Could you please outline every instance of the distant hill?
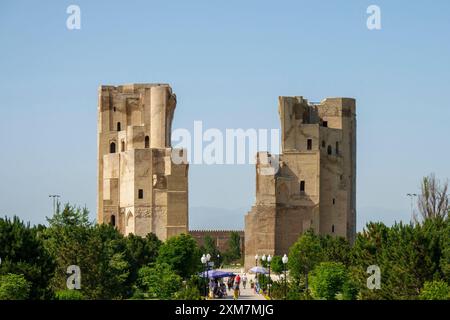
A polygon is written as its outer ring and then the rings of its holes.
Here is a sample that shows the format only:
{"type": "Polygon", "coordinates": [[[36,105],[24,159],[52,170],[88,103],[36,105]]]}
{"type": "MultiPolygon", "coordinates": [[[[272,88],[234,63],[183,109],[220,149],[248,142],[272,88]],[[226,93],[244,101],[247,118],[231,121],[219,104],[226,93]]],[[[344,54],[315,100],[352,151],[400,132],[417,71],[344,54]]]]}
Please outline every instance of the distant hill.
{"type": "Polygon", "coordinates": [[[244,217],[247,212],[250,208],[247,209],[243,208],[232,208],[228,209],[212,207],[189,207],[189,230],[196,230],[211,229],[218,230],[223,229],[244,230],[244,217]]]}
{"type": "MultiPolygon", "coordinates": [[[[231,229],[244,230],[244,216],[251,208],[228,208],[230,209],[211,207],[189,207],[189,229],[192,230],[214,229],[212,230],[231,229]]],[[[396,210],[378,207],[364,207],[358,208],[357,215],[357,232],[361,231],[368,221],[377,222],[382,222],[389,226],[397,222],[402,221],[406,223],[410,222],[410,213],[400,209],[396,210]]]]}
{"type": "Polygon", "coordinates": [[[364,207],[358,208],[357,213],[357,232],[361,231],[365,226],[367,222],[383,222],[385,225],[390,226],[397,222],[409,223],[411,219],[411,214],[409,210],[399,209],[393,209],[377,207],[364,207]]]}

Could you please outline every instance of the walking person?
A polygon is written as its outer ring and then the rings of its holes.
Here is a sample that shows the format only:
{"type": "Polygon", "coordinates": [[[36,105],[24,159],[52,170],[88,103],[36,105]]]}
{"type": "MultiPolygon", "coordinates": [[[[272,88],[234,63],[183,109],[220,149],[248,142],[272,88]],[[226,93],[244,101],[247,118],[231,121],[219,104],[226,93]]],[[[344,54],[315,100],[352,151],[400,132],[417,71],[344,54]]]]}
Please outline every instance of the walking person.
{"type": "Polygon", "coordinates": [[[210,299],[214,299],[214,291],[215,283],[214,279],[211,278],[209,284],[209,295],[210,299]]]}
{"type": "Polygon", "coordinates": [[[229,291],[231,291],[233,287],[234,281],[234,277],[229,277],[227,282],[228,290],[229,291]]]}
{"type": "Polygon", "coordinates": [[[255,293],[258,294],[259,292],[259,281],[257,275],[255,277],[255,284],[254,289],[255,287],[255,293]]]}
{"type": "Polygon", "coordinates": [[[246,289],[247,279],[246,273],[244,273],[242,279],[243,288],[246,289]]]}
{"type": "Polygon", "coordinates": [[[241,284],[237,281],[234,281],[234,285],[233,289],[234,289],[233,295],[233,299],[236,300],[237,300],[240,294],[240,290],[239,285],[241,284]]]}
{"type": "Polygon", "coordinates": [[[240,286],[241,278],[239,274],[238,274],[235,279],[235,284],[237,284],[238,291],[238,295],[240,295],[240,288],[239,288],[240,286]]]}

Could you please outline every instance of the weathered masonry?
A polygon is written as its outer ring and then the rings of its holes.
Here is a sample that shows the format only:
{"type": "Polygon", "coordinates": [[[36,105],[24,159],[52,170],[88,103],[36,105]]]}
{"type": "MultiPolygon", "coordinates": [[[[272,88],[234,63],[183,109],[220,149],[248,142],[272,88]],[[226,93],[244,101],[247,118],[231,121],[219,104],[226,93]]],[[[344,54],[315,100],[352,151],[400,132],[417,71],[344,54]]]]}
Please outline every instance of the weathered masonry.
{"type": "Polygon", "coordinates": [[[99,87],[98,117],[98,223],[110,223],[125,235],[131,233],[143,236],[153,231],[161,240],[182,233],[188,233],[188,164],[184,161],[172,161],[173,157],[186,158],[185,150],[172,150],[171,145],[171,127],[176,105],[176,97],[168,84],[130,84],[119,86],[103,86],[99,87]]]}
{"type": "Polygon", "coordinates": [[[281,123],[282,139],[282,154],[278,156],[279,164],[271,173],[272,163],[277,160],[274,155],[264,152],[257,153],[256,176],[256,202],[245,218],[245,263],[247,268],[253,265],[255,255],[284,255],[302,233],[311,228],[317,233],[342,236],[353,242],[356,232],[356,129],[355,100],[350,98],[328,98],[319,103],[310,103],[302,97],[280,97],[278,109],[281,123]]]}

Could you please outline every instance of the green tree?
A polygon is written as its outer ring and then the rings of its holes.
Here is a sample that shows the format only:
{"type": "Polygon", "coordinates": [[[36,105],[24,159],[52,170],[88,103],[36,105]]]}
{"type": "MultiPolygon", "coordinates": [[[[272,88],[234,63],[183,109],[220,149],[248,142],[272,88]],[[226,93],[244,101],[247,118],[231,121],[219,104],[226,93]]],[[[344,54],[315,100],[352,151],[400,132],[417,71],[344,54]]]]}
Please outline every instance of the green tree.
{"type": "Polygon", "coordinates": [[[325,260],[328,261],[340,262],[347,266],[350,265],[351,255],[351,246],[349,242],[345,238],[341,237],[337,237],[328,235],[321,235],[320,238],[321,246],[323,250],[325,260]]]}
{"type": "Polygon", "coordinates": [[[308,273],[319,263],[326,259],[326,255],[321,245],[321,241],[320,237],[314,234],[312,230],[311,230],[300,236],[290,249],[289,254],[288,266],[290,271],[290,276],[298,283],[304,283],[306,288],[308,287],[308,273]]]}
{"type": "Polygon", "coordinates": [[[89,299],[117,299],[131,295],[132,289],[129,279],[130,267],[128,262],[126,242],[124,238],[114,227],[105,224],[94,225],[88,221],[88,210],[74,207],[67,204],[62,211],[58,209],[55,215],[48,219],[50,226],[45,232],[45,246],[52,255],[57,263],[57,267],[51,284],[54,291],[66,290],[67,267],[71,265],[79,265],[81,272],[81,290],[84,296],[89,299]]]}
{"type": "Polygon", "coordinates": [[[197,281],[192,281],[192,279],[188,280],[190,281],[184,281],[181,289],[179,290],[175,293],[173,298],[177,300],[200,300],[201,298],[200,290],[197,281]]]}
{"type": "Polygon", "coordinates": [[[342,300],[356,300],[358,296],[359,292],[359,283],[353,277],[351,272],[348,272],[348,277],[346,281],[344,283],[342,288],[341,297],[342,300]]]}
{"type": "Polygon", "coordinates": [[[238,232],[234,231],[230,232],[230,237],[228,243],[228,249],[225,254],[225,258],[230,262],[235,261],[241,259],[241,247],[240,236],[238,232]]]}
{"type": "Polygon", "coordinates": [[[420,223],[406,225],[401,223],[396,224],[389,228],[379,223],[368,224],[364,231],[358,235],[352,251],[352,263],[359,286],[360,294],[362,299],[417,299],[421,289],[426,281],[441,279],[446,279],[445,245],[448,241],[448,219],[433,218],[426,219],[420,223]],[[370,290],[365,286],[368,275],[365,270],[371,265],[376,265],[381,269],[382,284],[380,290],[370,290]]]}
{"type": "Polygon", "coordinates": [[[322,262],[314,268],[309,277],[310,288],[313,296],[318,299],[335,300],[338,293],[342,293],[344,285],[348,280],[348,276],[345,267],[342,263],[336,262],[322,262]]]}
{"type": "Polygon", "coordinates": [[[271,266],[271,272],[276,273],[274,274],[279,274],[283,273],[284,269],[284,267],[281,256],[276,256],[276,255],[272,257],[271,266]]]}
{"type": "Polygon", "coordinates": [[[130,234],[125,238],[126,252],[125,257],[124,257],[129,264],[129,276],[125,284],[126,288],[132,288],[136,281],[138,276],[138,272],[141,267],[150,265],[150,264],[155,262],[158,254],[159,248],[162,243],[157,237],[154,233],[150,233],[143,237],[132,234],[130,234]]]}
{"type": "Polygon", "coordinates": [[[419,195],[417,205],[418,205],[419,213],[415,213],[414,218],[416,222],[430,218],[440,218],[444,219],[448,218],[449,210],[449,199],[447,194],[448,188],[448,181],[444,181],[442,184],[436,177],[434,173],[432,173],[426,177],[422,178],[421,189],[421,194],[419,195]]]}
{"type": "Polygon", "coordinates": [[[445,282],[450,283],[450,223],[448,218],[442,222],[442,229],[441,233],[439,237],[440,238],[439,249],[440,257],[439,268],[442,273],[442,278],[445,282]]]}
{"type": "Polygon", "coordinates": [[[204,238],[204,244],[203,249],[202,251],[211,255],[211,259],[215,264],[215,265],[219,266],[220,262],[217,256],[220,255],[220,251],[218,249],[214,240],[211,236],[207,235],[204,238]]]}
{"type": "Polygon", "coordinates": [[[143,293],[143,298],[158,299],[170,299],[174,298],[176,293],[180,290],[182,283],[182,278],[178,274],[173,271],[167,263],[157,263],[150,266],[141,268],[138,273],[137,287],[137,291],[143,293]]]}
{"type": "Polygon", "coordinates": [[[201,271],[201,263],[200,259],[201,255],[200,251],[195,240],[191,235],[181,234],[170,238],[159,248],[159,254],[157,258],[157,263],[162,264],[168,264],[172,270],[185,279],[196,273],[201,271]]]}
{"type": "Polygon", "coordinates": [[[0,275],[11,274],[23,274],[24,278],[31,283],[29,299],[42,299],[51,298],[53,294],[49,288],[49,284],[55,268],[55,262],[45,249],[41,233],[45,232],[45,227],[40,225],[32,228],[29,224],[25,225],[17,216],[12,219],[5,218],[0,220],[0,257],[3,261],[0,265],[0,275]]]}
{"type": "Polygon", "coordinates": [[[31,287],[31,283],[25,279],[23,275],[12,274],[10,273],[5,275],[0,275],[0,300],[25,300],[29,298],[30,291],[31,287]]]}
{"type": "Polygon", "coordinates": [[[441,281],[426,281],[420,293],[420,299],[425,300],[450,300],[450,287],[446,282],[439,280],[441,281]]]}
{"type": "MultiPolygon", "coordinates": [[[[155,262],[158,254],[159,249],[162,243],[157,237],[154,233],[150,233],[145,237],[143,237],[132,234],[130,234],[125,238],[126,242],[127,255],[131,265],[133,266],[133,270],[136,266],[138,270],[141,266],[145,266],[155,262]]],[[[137,269],[136,271],[136,277],[137,275],[137,269]]]]}

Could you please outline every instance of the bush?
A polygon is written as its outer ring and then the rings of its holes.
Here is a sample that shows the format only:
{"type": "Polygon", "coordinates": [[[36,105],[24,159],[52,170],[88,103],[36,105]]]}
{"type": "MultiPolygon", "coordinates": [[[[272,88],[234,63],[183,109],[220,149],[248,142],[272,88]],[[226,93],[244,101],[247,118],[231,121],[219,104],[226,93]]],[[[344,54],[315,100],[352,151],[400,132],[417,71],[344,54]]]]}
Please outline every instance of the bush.
{"type": "Polygon", "coordinates": [[[89,214],[87,210],[75,207],[67,204],[61,212],[58,208],[54,216],[48,219],[49,225],[44,234],[46,239],[44,243],[47,250],[55,259],[57,266],[50,285],[54,292],[66,290],[67,270],[68,265],[76,265],[80,267],[82,280],[81,285],[85,299],[117,299],[128,297],[133,289],[130,280],[130,260],[134,261],[127,256],[127,247],[125,239],[114,226],[106,224],[95,225],[89,222],[89,214]]]}
{"type": "Polygon", "coordinates": [[[200,292],[196,286],[188,283],[189,284],[184,285],[179,291],[174,294],[174,299],[179,300],[200,300],[201,298],[200,292]]]}
{"type": "Polygon", "coordinates": [[[358,288],[358,284],[354,281],[350,279],[345,282],[344,283],[342,287],[342,300],[356,300],[359,292],[358,288]]]}
{"type": "Polygon", "coordinates": [[[2,262],[0,265],[0,275],[13,274],[17,275],[21,274],[31,285],[28,299],[44,299],[51,298],[53,294],[49,287],[49,283],[55,270],[55,262],[45,249],[42,237],[45,227],[39,226],[30,227],[30,223],[26,224],[14,215],[13,219],[4,218],[0,218],[0,255],[2,262]]]}
{"type": "Polygon", "coordinates": [[[344,265],[342,263],[330,262],[322,262],[317,266],[309,276],[310,288],[313,296],[317,299],[335,300],[338,293],[342,293],[344,285],[348,279],[347,272],[344,265]]]}
{"type": "Polygon", "coordinates": [[[320,236],[313,234],[315,233],[311,230],[300,236],[290,249],[289,254],[288,266],[290,271],[290,275],[294,281],[299,282],[304,281],[310,271],[319,263],[325,260],[325,252],[321,245],[320,236]]]}
{"type": "Polygon", "coordinates": [[[280,256],[276,256],[276,255],[272,257],[272,260],[270,264],[271,268],[271,271],[275,274],[279,274],[283,273],[284,269],[284,266],[282,262],[282,257],[280,256]]]}
{"type": "Polygon", "coordinates": [[[153,299],[172,299],[176,293],[182,288],[182,278],[173,271],[168,264],[162,263],[156,263],[149,267],[143,267],[139,270],[135,298],[143,297],[153,299]]]}
{"type": "Polygon", "coordinates": [[[446,282],[442,281],[428,281],[424,283],[424,287],[422,289],[420,293],[420,299],[425,300],[450,300],[450,288],[448,284],[446,282]]]}
{"type": "Polygon", "coordinates": [[[66,289],[68,290],[61,290],[56,292],[55,295],[55,299],[58,300],[84,300],[84,297],[82,293],[78,290],[70,290],[66,289]]]}
{"type": "MultiPolygon", "coordinates": [[[[312,298],[307,292],[303,291],[301,287],[298,283],[294,282],[287,282],[286,294],[286,300],[311,300],[312,298]]],[[[278,281],[273,281],[271,286],[270,295],[273,300],[283,300],[285,297],[285,287],[284,280],[280,280],[278,281]]]]}
{"type": "Polygon", "coordinates": [[[449,283],[449,279],[446,275],[450,253],[448,249],[450,242],[449,232],[450,220],[437,219],[427,219],[421,223],[409,224],[398,223],[388,227],[381,223],[369,223],[363,231],[359,233],[352,249],[352,267],[360,285],[360,293],[361,299],[368,300],[378,299],[399,300],[410,300],[419,299],[420,290],[424,287],[424,283],[428,281],[439,280],[449,283]],[[380,289],[371,290],[365,285],[368,277],[366,270],[369,265],[376,265],[381,269],[382,284],[380,289]]]}
{"type": "Polygon", "coordinates": [[[12,274],[0,275],[0,300],[24,300],[28,299],[31,287],[31,283],[27,281],[23,275],[12,274]]]}
{"type": "Polygon", "coordinates": [[[193,274],[201,271],[201,254],[196,242],[192,236],[184,234],[182,234],[169,238],[159,249],[159,254],[157,258],[157,264],[166,264],[178,275],[185,279],[189,278],[193,274]]]}

